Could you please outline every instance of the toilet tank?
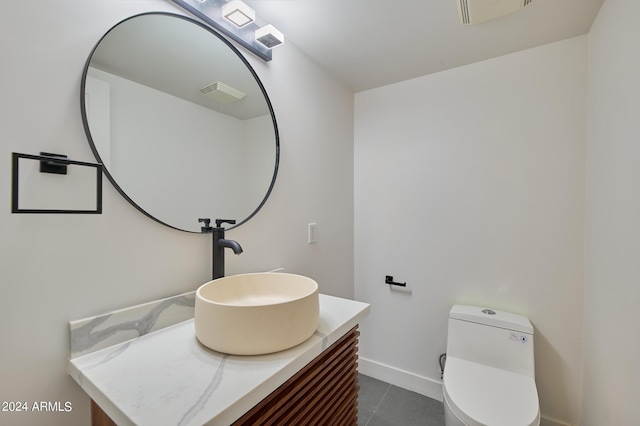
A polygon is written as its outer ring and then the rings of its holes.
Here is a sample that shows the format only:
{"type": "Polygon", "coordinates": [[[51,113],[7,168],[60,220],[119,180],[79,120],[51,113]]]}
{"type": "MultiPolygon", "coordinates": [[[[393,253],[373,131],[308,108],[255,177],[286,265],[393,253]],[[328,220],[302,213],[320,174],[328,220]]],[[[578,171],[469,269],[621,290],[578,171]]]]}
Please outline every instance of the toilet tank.
{"type": "Polygon", "coordinates": [[[506,312],[480,307],[460,305],[454,305],[450,311],[448,325],[447,350],[447,358],[455,357],[504,370],[526,375],[535,378],[534,363],[534,354],[533,327],[531,323],[526,317],[506,312]]]}

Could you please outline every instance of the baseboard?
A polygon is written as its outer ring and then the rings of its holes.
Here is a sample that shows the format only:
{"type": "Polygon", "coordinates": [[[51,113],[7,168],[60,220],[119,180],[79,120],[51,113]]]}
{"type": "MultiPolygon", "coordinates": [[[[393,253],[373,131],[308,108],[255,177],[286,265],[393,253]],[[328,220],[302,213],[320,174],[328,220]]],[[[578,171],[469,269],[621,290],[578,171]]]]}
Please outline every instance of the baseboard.
{"type": "MultiPolygon", "coordinates": [[[[404,389],[410,390],[433,399],[443,401],[442,384],[441,380],[436,380],[419,375],[365,358],[359,356],[358,365],[359,372],[367,376],[386,382],[404,389]]],[[[574,426],[564,421],[543,415],[541,415],[541,421],[540,426],[574,426]]]]}
{"type": "Polygon", "coordinates": [[[564,421],[550,417],[543,415],[542,414],[541,419],[540,426],[574,426],[570,423],[568,423],[564,421]]]}
{"type": "Polygon", "coordinates": [[[358,368],[359,372],[367,376],[386,382],[404,389],[410,390],[436,400],[443,401],[442,386],[442,381],[432,379],[374,361],[365,358],[359,357],[358,364],[358,368]]]}

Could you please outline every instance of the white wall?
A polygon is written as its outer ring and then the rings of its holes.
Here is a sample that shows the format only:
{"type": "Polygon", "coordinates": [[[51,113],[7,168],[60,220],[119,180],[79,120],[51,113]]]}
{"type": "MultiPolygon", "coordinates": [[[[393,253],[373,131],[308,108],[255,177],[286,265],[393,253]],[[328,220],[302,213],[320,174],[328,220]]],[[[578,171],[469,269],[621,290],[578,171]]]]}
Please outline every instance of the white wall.
{"type": "Polygon", "coordinates": [[[582,405],[582,425],[587,426],[614,425],[631,426],[640,425],[639,397],[640,393],[640,345],[638,329],[640,318],[640,135],[638,128],[640,109],[640,28],[637,24],[637,18],[640,14],[640,2],[627,0],[606,0],[589,34],[589,123],[586,176],[585,259],[584,387],[582,405]]]}
{"type": "MultiPolygon", "coordinates": [[[[201,225],[196,220],[200,217],[211,217],[215,211],[216,217],[245,218],[253,211],[245,211],[241,194],[232,190],[238,186],[219,184],[241,170],[244,133],[243,121],[149,87],[94,68],[89,68],[88,73],[96,80],[109,83],[111,95],[107,101],[111,104],[110,158],[107,167],[125,193],[135,200],[138,205],[158,219],[181,229],[199,230],[201,225]],[[210,186],[216,188],[217,196],[203,196],[202,191],[210,186]],[[217,162],[217,156],[223,156],[229,161],[217,162]],[[198,187],[200,191],[183,191],[191,187],[198,187]],[[221,205],[217,200],[228,200],[227,205],[221,205]]],[[[91,109],[102,100],[91,94],[91,109]]],[[[266,136],[273,142],[273,131],[266,136]]],[[[87,90],[92,90],[92,85],[87,84],[87,90]]]]}
{"type": "MultiPolygon", "coordinates": [[[[133,1],[107,0],[98,1],[66,0],[53,2],[15,2],[4,5],[0,20],[0,48],[2,64],[0,111],[0,273],[0,401],[70,401],[73,407],[72,413],[0,413],[0,424],[23,425],[82,425],[89,423],[89,400],[65,371],[68,354],[67,321],[190,290],[211,278],[210,237],[173,230],[148,219],[132,207],[104,180],[104,213],[100,215],[10,215],[10,152],[38,153],[42,151],[59,152],[77,160],[94,161],[83,130],[80,112],[80,82],[83,66],[93,46],[112,25],[133,14],[150,11],[181,12],[170,2],[159,0],[133,1]]],[[[291,42],[274,51],[274,60],[267,64],[247,54],[270,95],[279,124],[282,150],[279,177],[270,200],[253,220],[227,234],[241,243],[245,251],[241,256],[228,256],[228,274],[280,267],[316,278],[323,293],[346,297],[353,297],[353,94],[312,64],[291,42]],[[318,222],[318,244],[306,244],[306,223],[318,222]]]]}
{"type": "Polygon", "coordinates": [[[108,133],[108,159],[102,157],[105,142],[96,142],[91,123],[92,137],[107,168],[126,194],[145,210],[161,221],[181,229],[199,231],[201,225],[196,220],[200,217],[232,218],[242,221],[253,213],[266,194],[273,176],[275,159],[275,138],[271,115],[244,120],[227,115],[95,68],[89,68],[86,88],[90,104],[89,110],[104,109],[103,104],[111,104],[109,117],[111,129],[108,133]],[[102,89],[105,82],[110,89],[105,96],[93,89],[102,89]],[[184,191],[197,186],[199,191],[184,191]],[[215,187],[215,196],[208,192],[215,187]]]}
{"type": "Polygon", "coordinates": [[[243,175],[237,177],[243,181],[243,211],[253,212],[257,205],[256,200],[262,200],[267,192],[270,184],[269,180],[262,177],[273,175],[275,154],[273,147],[273,123],[270,114],[243,121],[244,131],[243,155],[241,156],[243,175]],[[265,134],[271,135],[271,138],[265,138],[265,134]],[[264,160],[271,159],[270,162],[264,160]]]}
{"type": "Polygon", "coordinates": [[[446,350],[447,312],[454,303],[485,305],[527,315],[535,326],[536,376],[542,411],[545,416],[574,423],[579,419],[582,330],[582,273],[584,174],[586,127],[586,92],[587,38],[583,36],[479,63],[355,94],[355,225],[356,299],[372,303],[371,316],[362,324],[361,353],[363,371],[441,399],[439,355],[446,350]],[[407,282],[412,295],[391,290],[384,283],[385,274],[407,282]]]}

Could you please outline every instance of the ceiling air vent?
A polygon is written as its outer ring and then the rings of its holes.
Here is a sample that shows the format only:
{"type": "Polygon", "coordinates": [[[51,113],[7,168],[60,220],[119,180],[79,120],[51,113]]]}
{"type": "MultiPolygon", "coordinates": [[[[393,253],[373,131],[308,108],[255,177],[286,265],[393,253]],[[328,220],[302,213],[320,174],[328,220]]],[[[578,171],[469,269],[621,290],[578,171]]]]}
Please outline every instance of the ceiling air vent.
{"type": "Polygon", "coordinates": [[[247,94],[220,81],[218,81],[199,89],[199,93],[206,97],[213,99],[221,103],[228,104],[239,100],[244,98],[247,94]]]}
{"type": "Polygon", "coordinates": [[[534,0],[457,0],[460,22],[464,25],[471,25],[487,21],[498,18],[502,16],[510,14],[530,4],[534,0]]]}

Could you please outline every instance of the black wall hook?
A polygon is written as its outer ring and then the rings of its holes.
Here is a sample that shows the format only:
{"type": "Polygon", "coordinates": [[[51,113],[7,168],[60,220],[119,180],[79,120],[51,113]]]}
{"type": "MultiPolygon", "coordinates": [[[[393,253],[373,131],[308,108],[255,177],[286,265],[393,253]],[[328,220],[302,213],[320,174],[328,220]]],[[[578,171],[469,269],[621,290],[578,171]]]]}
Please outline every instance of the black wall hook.
{"type": "Polygon", "coordinates": [[[39,171],[43,173],[67,174],[67,163],[63,161],[55,161],[58,160],[67,160],[67,155],[57,154],[44,152],[40,152],[40,156],[47,157],[51,157],[51,160],[40,160],[40,167],[39,171]]]}
{"type": "Polygon", "coordinates": [[[393,276],[387,275],[386,274],[385,283],[386,284],[393,285],[402,287],[406,287],[406,282],[403,283],[395,282],[393,276]]]}

